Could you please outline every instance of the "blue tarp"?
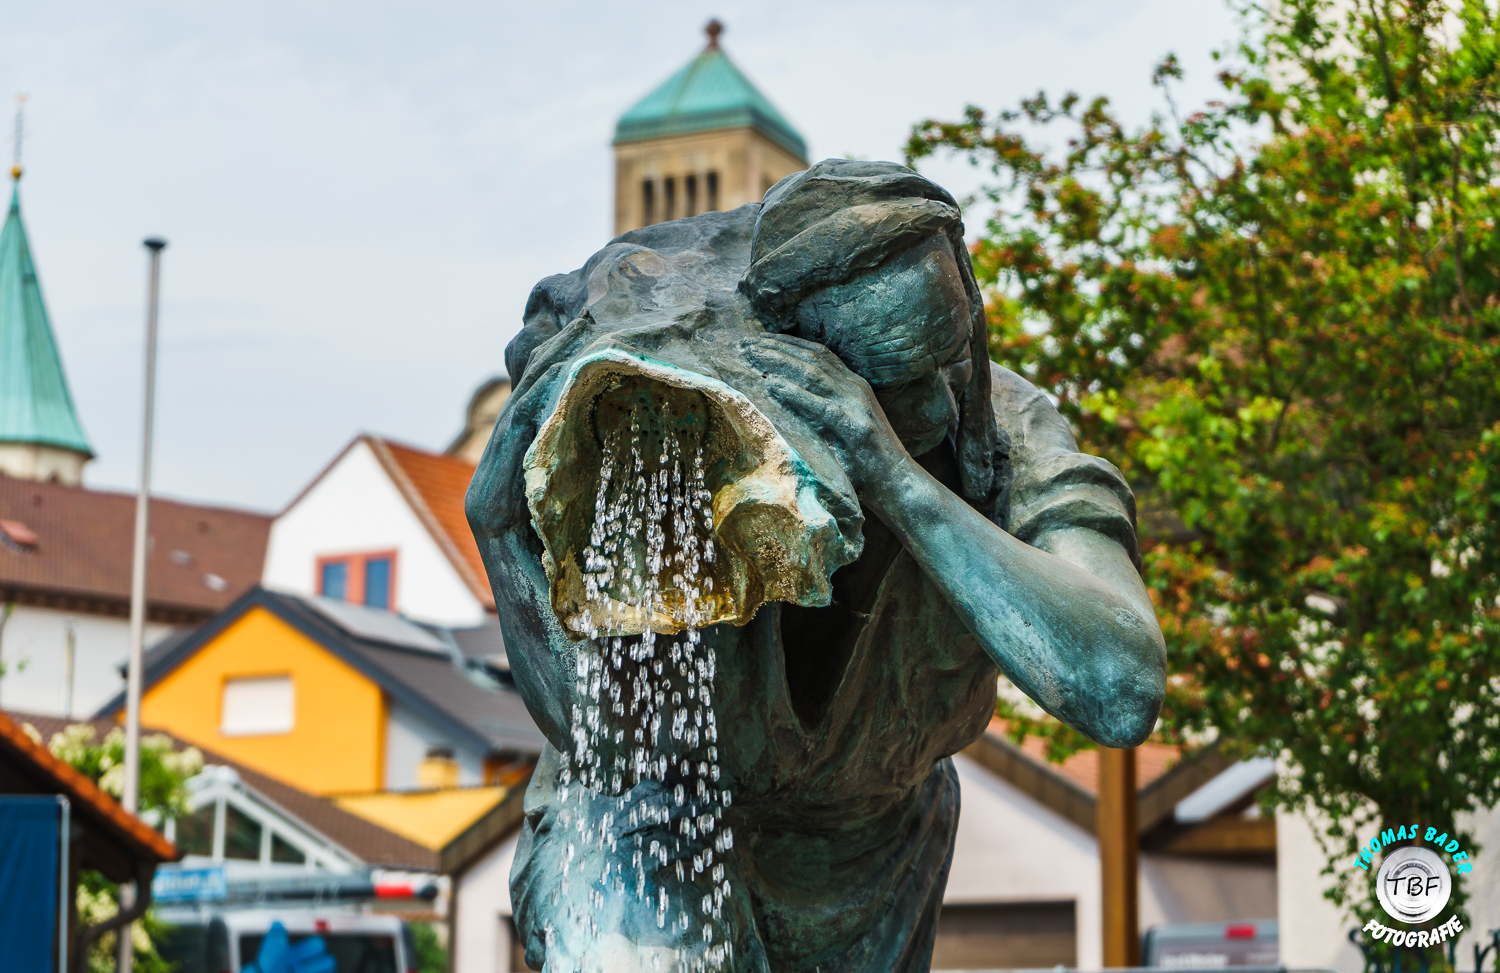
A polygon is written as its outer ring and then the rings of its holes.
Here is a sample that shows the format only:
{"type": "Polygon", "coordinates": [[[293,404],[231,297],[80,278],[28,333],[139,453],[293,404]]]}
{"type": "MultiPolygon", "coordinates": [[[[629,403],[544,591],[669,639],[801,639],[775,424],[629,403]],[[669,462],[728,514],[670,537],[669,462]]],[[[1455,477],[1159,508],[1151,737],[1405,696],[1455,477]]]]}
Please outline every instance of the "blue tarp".
{"type": "Polygon", "coordinates": [[[63,799],[55,796],[24,796],[0,795],[0,951],[5,957],[5,968],[20,971],[49,971],[54,968],[59,919],[62,813],[63,799]]]}

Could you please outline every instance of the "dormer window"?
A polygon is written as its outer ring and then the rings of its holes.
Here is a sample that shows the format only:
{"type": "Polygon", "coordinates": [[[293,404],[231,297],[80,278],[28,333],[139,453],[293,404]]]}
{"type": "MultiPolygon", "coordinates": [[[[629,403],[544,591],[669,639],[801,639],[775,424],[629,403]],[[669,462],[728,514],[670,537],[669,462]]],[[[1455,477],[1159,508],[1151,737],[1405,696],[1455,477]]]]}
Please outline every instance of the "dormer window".
{"type": "Polygon", "coordinates": [[[38,544],[38,537],[30,528],[20,521],[12,520],[0,520],[0,543],[15,551],[23,553],[34,551],[38,544]]]}
{"type": "Polygon", "coordinates": [[[375,552],[319,557],[316,563],[317,593],[324,597],[385,610],[394,610],[396,551],[381,551],[375,552]]]}

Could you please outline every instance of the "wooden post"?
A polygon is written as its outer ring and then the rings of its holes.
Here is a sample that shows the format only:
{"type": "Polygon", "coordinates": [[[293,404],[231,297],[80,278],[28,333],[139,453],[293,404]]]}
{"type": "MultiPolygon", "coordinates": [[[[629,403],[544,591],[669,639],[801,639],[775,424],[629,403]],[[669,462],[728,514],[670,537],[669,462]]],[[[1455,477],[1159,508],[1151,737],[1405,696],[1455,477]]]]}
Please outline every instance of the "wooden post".
{"type": "Polygon", "coordinates": [[[1139,964],[1136,750],[1100,747],[1099,752],[1099,790],[1096,814],[1096,829],[1100,859],[1102,887],[1103,967],[1133,967],[1139,964]]]}

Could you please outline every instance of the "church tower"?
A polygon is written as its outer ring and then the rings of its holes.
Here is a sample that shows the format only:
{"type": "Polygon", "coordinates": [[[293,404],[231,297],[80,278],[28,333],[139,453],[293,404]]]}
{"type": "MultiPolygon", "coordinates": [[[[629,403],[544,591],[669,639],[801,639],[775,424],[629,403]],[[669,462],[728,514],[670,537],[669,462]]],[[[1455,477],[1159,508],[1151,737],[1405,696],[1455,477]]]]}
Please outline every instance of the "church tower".
{"type": "Polygon", "coordinates": [[[728,210],[761,198],[776,181],[808,166],[806,145],[801,136],[725,55],[718,41],[724,27],[716,19],[707,25],[708,44],[697,57],[630,109],[618,121],[613,143],[615,154],[615,234],[712,210],[728,210]]]}
{"type": "Polygon", "coordinates": [[[0,234],[0,472],[18,478],[81,485],[83,467],[93,456],[75,413],[52,332],[20,212],[19,185],[22,170],[18,163],[12,170],[14,185],[8,214],[0,234]]]}

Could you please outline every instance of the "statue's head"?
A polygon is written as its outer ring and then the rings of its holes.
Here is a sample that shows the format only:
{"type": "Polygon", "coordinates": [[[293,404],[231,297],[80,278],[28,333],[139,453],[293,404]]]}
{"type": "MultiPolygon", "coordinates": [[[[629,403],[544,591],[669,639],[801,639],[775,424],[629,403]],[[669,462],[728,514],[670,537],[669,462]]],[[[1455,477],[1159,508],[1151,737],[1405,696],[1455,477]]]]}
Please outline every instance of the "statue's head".
{"type": "Polygon", "coordinates": [[[951,437],[959,460],[963,493],[974,503],[984,500],[992,488],[995,432],[989,399],[988,353],[982,303],[962,238],[962,223],[957,203],[945,190],[906,167],[890,163],[827,160],[779,182],[767,193],[754,231],[751,264],[739,286],[768,327],[824,344],[873,387],[892,425],[912,455],[921,455],[951,437]]]}

